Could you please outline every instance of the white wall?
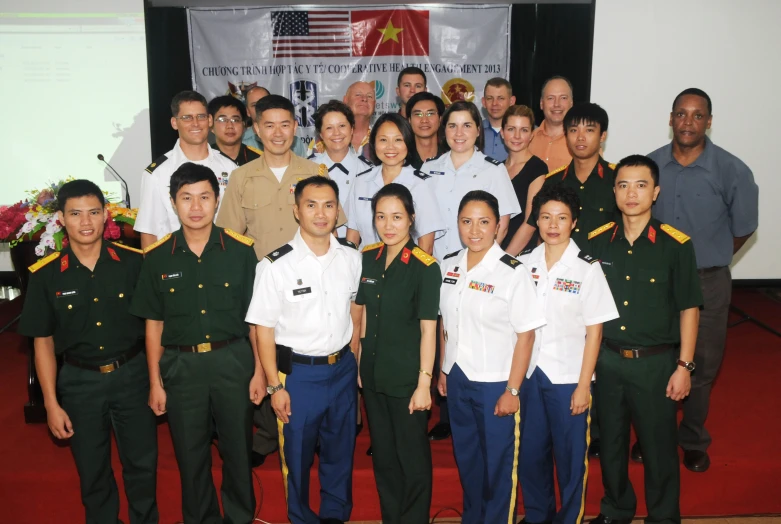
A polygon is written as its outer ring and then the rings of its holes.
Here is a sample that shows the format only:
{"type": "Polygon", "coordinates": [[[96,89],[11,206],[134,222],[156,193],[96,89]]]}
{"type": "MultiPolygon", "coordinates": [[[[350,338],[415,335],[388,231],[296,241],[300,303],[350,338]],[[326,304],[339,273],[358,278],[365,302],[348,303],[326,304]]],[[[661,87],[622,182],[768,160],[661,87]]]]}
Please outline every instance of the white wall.
{"type": "Polygon", "coordinates": [[[781,97],[778,93],[781,82],[781,31],[778,26],[781,16],[781,0],[597,0],[591,99],[608,110],[610,121],[605,157],[614,163],[631,153],[648,153],[670,141],[669,115],[674,97],[685,88],[696,87],[706,90],[713,102],[713,123],[710,135],[714,142],[742,159],[752,170],[760,188],[759,229],[733,262],[733,277],[739,279],[781,279],[781,243],[779,239],[781,181],[778,124],[781,120],[781,97]]]}

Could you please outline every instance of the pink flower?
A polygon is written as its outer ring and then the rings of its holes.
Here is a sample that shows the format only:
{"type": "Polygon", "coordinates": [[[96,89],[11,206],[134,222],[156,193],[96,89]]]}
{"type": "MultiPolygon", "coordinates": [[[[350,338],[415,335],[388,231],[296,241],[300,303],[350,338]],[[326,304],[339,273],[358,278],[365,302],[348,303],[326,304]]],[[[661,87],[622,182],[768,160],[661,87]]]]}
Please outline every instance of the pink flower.
{"type": "Polygon", "coordinates": [[[121,230],[114,220],[109,216],[106,222],[104,232],[104,239],[108,240],[111,239],[119,239],[121,235],[121,230]]]}

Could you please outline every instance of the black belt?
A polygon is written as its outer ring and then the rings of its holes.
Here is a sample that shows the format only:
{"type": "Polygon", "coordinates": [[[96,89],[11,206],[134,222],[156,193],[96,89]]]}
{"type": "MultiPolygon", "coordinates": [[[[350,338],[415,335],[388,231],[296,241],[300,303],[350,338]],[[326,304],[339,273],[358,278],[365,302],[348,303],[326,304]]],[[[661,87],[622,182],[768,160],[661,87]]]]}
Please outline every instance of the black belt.
{"type": "Polygon", "coordinates": [[[348,351],[350,351],[350,346],[348,344],[338,351],[329,355],[321,356],[307,356],[294,353],[292,355],[292,361],[299,364],[316,365],[331,365],[335,364],[345,356],[348,351]]]}
{"type": "Polygon", "coordinates": [[[716,272],[725,268],[727,266],[717,266],[713,267],[701,268],[697,270],[698,274],[701,275],[708,274],[716,272]]]}
{"type": "Polygon", "coordinates": [[[199,353],[206,353],[220,349],[234,343],[246,340],[246,337],[240,337],[223,341],[207,342],[192,346],[180,345],[165,346],[168,348],[176,349],[182,352],[199,353]]]}
{"type": "Polygon", "coordinates": [[[99,364],[82,361],[73,358],[66,354],[63,357],[63,362],[82,369],[99,372],[103,374],[111,373],[120,367],[126,364],[143,350],[144,346],[143,344],[139,344],[139,345],[115,358],[115,359],[110,362],[103,364],[99,364]]]}
{"type": "Polygon", "coordinates": [[[631,347],[618,344],[607,339],[603,339],[602,344],[609,349],[618,353],[624,358],[633,359],[648,357],[660,354],[676,348],[677,344],[663,344],[652,346],[641,346],[631,347]]]}

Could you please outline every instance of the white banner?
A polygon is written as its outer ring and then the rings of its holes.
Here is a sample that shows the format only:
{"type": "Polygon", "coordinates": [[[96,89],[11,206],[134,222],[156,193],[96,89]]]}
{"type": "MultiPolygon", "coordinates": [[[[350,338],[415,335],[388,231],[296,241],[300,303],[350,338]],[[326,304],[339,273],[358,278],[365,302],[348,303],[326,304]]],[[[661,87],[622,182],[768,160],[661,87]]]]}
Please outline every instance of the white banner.
{"type": "Polygon", "coordinates": [[[313,114],[317,107],[331,99],[342,99],[349,85],[358,80],[373,83],[376,96],[376,114],[397,111],[400,103],[395,91],[399,72],[406,66],[417,66],[426,73],[429,92],[440,95],[446,104],[463,98],[479,104],[485,82],[492,77],[508,78],[510,5],[386,5],[382,6],[274,7],[231,9],[188,9],[193,87],[208,98],[229,93],[241,99],[247,89],[256,85],[290,98],[295,105],[300,137],[308,144],[315,134],[313,114]]]}

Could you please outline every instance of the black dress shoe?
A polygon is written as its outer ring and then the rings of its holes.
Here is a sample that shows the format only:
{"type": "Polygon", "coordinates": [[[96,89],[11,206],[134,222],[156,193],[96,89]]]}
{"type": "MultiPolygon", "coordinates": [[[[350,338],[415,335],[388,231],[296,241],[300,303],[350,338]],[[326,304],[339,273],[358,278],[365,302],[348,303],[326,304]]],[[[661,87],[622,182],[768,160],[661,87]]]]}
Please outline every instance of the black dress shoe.
{"type": "Polygon", "coordinates": [[[631,524],[633,519],[616,519],[608,517],[600,513],[596,518],[591,521],[592,524],[631,524]]]}
{"type": "Polygon", "coordinates": [[[684,450],[684,455],[683,462],[685,467],[689,470],[695,472],[704,472],[708,470],[710,465],[710,459],[707,452],[698,450],[684,450]]]}
{"type": "Polygon", "coordinates": [[[524,518],[517,524],[552,524],[552,521],[546,521],[539,523],[531,523],[524,518]]]}
{"type": "Polygon", "coordinates": [[[630,456],[632,461],[638,463],[642,463],[643,459],[642,450],[639,441],[638,441],[632,446],[630,456]]]}
{"type": "Polygon", "coordinates": [[[356,436],[361,433],[361,432],[363,428],[363,424],[361,423],[360,423],[356,425],[356,436]]]}
{"type": "Polygon", "coordinates": [[[367,456],[371,456],[373,455],[372,446],[371,446],[366,450],[366,454],[367,456]]]}
{"type": "Polygon", "coordinates": [[[338,519],[332,518],[328,518],[324,519],[320,519],[320,523],[323,524],[345,524],[345,522],[338,519]]]}
{"type": "Polygon", "coordinates": [[[440,422],[433,427],[428,434],[429,440],[435,441],[442,440],[446,439],[451,436],[451,428],[449,423],[444,423],[440,422]]]}
{"type": "Polygon", "coordinates": [[[255,468],[260,466],[263,465],[266,459],[266,455],[261,454],[254,451],[252,451],[251,458],[251,462],[252,468],[255,468]]]}
{"type": "Polygon", "coordinates": [[[600,453],[600,441],[599,439],[596,439],[592,440],[589,446],[588,451],[589,456],[594,457],[599,457],[600,453]]]}

